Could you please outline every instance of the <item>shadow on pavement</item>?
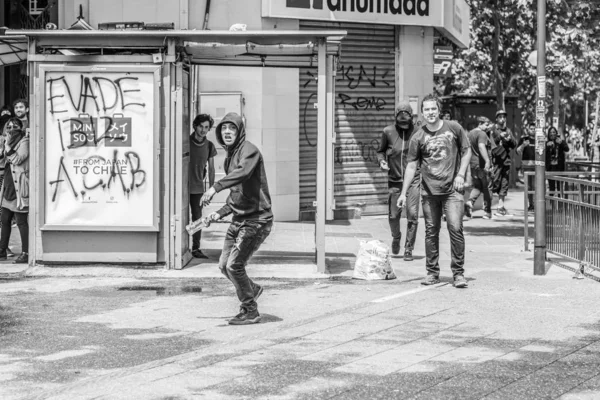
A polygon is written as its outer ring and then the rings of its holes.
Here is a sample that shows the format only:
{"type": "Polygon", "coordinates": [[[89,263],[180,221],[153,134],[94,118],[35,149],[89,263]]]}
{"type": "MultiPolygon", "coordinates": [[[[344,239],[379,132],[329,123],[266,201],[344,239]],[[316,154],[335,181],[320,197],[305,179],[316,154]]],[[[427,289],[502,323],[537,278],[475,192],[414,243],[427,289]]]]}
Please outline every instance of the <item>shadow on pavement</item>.
{"type": "MultiPolygon", "coordinates": [[[[484,226],[469,226],[465,224],[463,227],[464,233],[469,235],[476,236],[496,236],[519,237],[523,238],[524,234],[524,230],[523,226],[500,226],[496,225],[484,226]]],[[[534,232],[534,228],[530,226],[529,231],[529,236],[533,237],[534,232]]]]}

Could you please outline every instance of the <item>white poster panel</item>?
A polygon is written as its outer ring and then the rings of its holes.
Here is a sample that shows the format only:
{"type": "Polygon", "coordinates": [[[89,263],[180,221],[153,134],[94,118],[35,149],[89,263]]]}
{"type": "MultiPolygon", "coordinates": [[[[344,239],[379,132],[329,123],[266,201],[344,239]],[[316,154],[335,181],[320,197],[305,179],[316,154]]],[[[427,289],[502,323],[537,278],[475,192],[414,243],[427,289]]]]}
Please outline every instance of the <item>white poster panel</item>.
{"type": "Polygon", "coordinates": [[[71,70],[67,67],[60,71],[47,71],[45,75],[45,158],[44,163],[45,227],[79,227],[85,230],[150,230],[155,224],[154,184],[155,142],[155,83],[154,72],[116,72],[97,67],[95,72],[86,72],[82,69],[71,70]]]}
{"type": "Polygon", "coordinates": [[[339,21],[396,25],[409,25],[443,27],[443,17],[446,0],[262,0],[262,17],[269,17],[332,21],[339,21]]]}

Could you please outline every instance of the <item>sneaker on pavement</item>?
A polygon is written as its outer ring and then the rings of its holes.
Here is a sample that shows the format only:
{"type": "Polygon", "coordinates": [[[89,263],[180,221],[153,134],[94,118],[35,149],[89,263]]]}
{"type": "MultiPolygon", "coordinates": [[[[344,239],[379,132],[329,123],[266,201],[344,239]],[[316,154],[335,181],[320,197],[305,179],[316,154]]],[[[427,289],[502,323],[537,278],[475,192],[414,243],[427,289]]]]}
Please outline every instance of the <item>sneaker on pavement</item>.
{"type": "Polygon", "coordinates": [[[7,251],[5,250],[0,250],[0,261],[4,261],[7,260],[7,251]]]}
{"type": "Polygon", "coordinates": [[[23,252],[22,254],[17,257],[17,259],[12,263],[19,264],[24,264],[28,263],[28,254],[27,252],[23,252]]]}
{"type": "Polygon", "coordinates": [[[7,258],[8,257],[14,257],[16,254],[14,252],[13,253],[9,247],[6,251],[7,258]]]}
{"type": "Polygon", "coordinates": [[[251,324],[260,323],[261,317],[257,309],[253,311],[248,311],[244,308],[240,308],[240,313],[233,318],[227,322],[231,325],[247,325],[251,324]]]}
{"type": "Polygon", "coordinates": [[[424,285],[433,285],[439,283],[440,283],[439,277],[434,275],[428,275],[422,280],[421,284],[424,285]]]}
{"type": "Polygon", "coordinates": [[[471,203],[470,202],[466,202],[464,208],[464,216],[469,219],[473,218],[472,217],[472,209],[473,207],[471,203]]]}
{"type": "Polygon", "coordinates": [[[507,212],[507,210],[503,207],[499,207],[501,208],[497,208],[495,215],[498,216],[506,216],[507,212]]]}
{"type": "Polygon", "coordinates": [[[259,285],[256,285],[253,291],[254,293],[254,301],[255,301],[262,295],[263,291],[263,287],[259,285]]]}
{"type": "Polygon", "coordinates": [[[208,257],[199,249],[195,249],[191,251],[193,252],[191,253],[194,258],[207,259],[208,257]]]}
{"type": "Polygon", "coordinates": [[[484,219],[488,219],[488,220],[492,219],[492,213],[490,212],[488,213],[484,213],[483,218],[484,219]]]}
{"type": "Polygon", "coordinates": [[[454,287],[459,288],[465,288],[468,286],[468,282],[467,281],[464,277],[463,275],[459,275],[454,278],[454,284],[453,282],[454,287]]]}
{"type": "Polygon", "coordinates": [[[413,261],[414,259],[412,254],[412,250],[405,250],[403,259],[405,260],[403,261],[413,261]]]}
{"type": "Polygon", "coordinates": [[[392,254],[394,255],[398,255],[400,251],[400,238],[394,238],[392,241],[392,254]]]}

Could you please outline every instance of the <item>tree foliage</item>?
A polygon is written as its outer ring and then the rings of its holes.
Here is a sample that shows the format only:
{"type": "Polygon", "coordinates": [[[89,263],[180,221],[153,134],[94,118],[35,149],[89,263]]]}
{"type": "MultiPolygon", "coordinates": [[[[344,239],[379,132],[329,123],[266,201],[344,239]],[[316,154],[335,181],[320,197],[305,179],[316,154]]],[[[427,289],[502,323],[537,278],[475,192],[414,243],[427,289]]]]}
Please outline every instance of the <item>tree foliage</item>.
{"type": "MultiPolygon", "coordinates": [[[[527,61],[531,52],[537,48],[537,0],[467,0],[471,10],[471,42],[469,48],[455,50],[455,64],[453,68],[453,78],[436,82],[438,91],[446,95],[455,93],[496,95],[498,103],[503,107],[505,95],[518,95],[525,109],[526,118],[533,119],[536,91],[536,68],[527,61]]],[[[560,64],[561,101],[568,117],[574,113],[574,105],[582,103],[585,96],[595,95],[600,88],[600,0],[547,0],[546,29],[546,57],[547,69],[555,63],[560,64]]],[[[552,88],[548,87],[548,102],[552,101],[552,88]]],[[[547,78],[553,78],[553,72],[547,72],[547,78]]]]}

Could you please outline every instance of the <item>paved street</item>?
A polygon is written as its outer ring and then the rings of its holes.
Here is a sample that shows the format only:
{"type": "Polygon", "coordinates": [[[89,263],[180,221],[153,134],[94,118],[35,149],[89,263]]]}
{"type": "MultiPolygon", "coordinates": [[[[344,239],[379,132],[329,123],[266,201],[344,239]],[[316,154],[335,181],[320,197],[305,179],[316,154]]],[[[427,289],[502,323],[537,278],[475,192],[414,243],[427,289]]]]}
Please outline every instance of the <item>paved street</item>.
{"type": "Polygon", "coordinates": [[[181,271],[172,271],[94,266],[71,268],[32,268],[22,272],[8,264],[0,265],[0,399],[482,399],[600,399],[600,313],[594,306],[600,294],[600,285],[592,279],[573,279],[571,272],[552,266],[545,277],[533,276],[532,252],[523,252],[522,198],[515,192],[508,203],[515,216],[491,221],[476,218],[466,222],[468,290],[455,289],[450,285],[448,233],[442,230],[442,283],[429,288],[418,284],[424,272],[423,223],[421,219],[414,263],[393,259],[398,280],[370,282],[350,280],[353,259],[359,240],[372,237],[389,241],[385,218],[369,218],[328,226],[332,276],[317,274],[310,263],[310,224],[278,224],[277,230],[254,259],[250,271],[266,289],[259,303],[264,322],[251,326],[227,326],[226,319],[238,313],[233,287],[215,272],[222,225],[205,234],[210,259],[181,271]]]}

